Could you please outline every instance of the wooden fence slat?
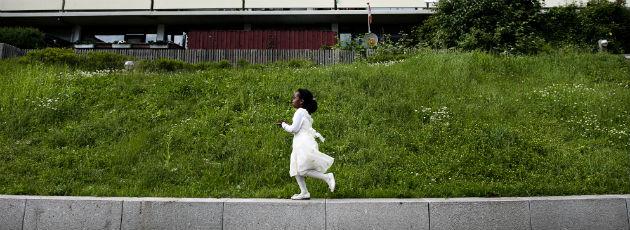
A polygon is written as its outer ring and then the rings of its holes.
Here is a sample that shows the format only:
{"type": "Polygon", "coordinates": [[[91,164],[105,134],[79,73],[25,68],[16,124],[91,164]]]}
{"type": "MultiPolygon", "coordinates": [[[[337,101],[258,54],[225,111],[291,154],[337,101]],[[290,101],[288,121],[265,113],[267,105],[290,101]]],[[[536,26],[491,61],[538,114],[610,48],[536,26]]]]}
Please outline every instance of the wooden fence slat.
{"type": "MultiPolygon", "coordinates": [[[[276,49],[214,49],[210,50],[196,49],[189,49],[187,50],[181,49],[87,49],[74,49],[77,54],[84,54],[92,52],[107,52],[120,54],[135,57],[142,60],[155,60],[161,58],[166,58],[180,60],[191,63],[210,62],[217,62],[222,60],[226,60],[233,64],[237,64],[239,60],[245,60],[252,64],[262,64],[280,61],[287,61],[296,59],[309,60],[320,65],[328,65],[340,63],[352,63],[360,54],[352,51],[344,50],[308,50],[304,49],[298,50],[276,49]]],[[[0,43],[0,59],[21,56],[32,50],[23,50],[7,45],[0,43]]]]}

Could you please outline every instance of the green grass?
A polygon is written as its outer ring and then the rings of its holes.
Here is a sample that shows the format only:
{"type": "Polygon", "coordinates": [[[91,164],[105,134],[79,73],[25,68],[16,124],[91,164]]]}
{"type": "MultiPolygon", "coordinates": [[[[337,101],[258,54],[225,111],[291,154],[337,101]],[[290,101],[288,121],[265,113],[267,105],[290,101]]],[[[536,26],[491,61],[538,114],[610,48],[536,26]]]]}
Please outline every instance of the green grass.
{"type": "Polygon", "coordinates": [[[81,73],[57,66],[23,65],[14,60],[0,60],[0,194],[104,196],[243,197],[289,197],[299,189],[288,173],[292,136],[273,124],[278,120],[290,120],[294,111],[289,104],[293,90],[302,87],[312,89],[321,108],[314,116],[314,127],[327,139],[319,149],[337,159],[331,170],[336,175],[338,190],[331,194],[323,182],[306,179],[313,197],[422,197],[523,196],[630,193],[630,63],[619,56],[571,53],[513,57],[473,53],[447,53],[425,52],[401,62],[382,64],[360,63],[327,67],[294,69],[286,67],[171,73],[81,73]]]}

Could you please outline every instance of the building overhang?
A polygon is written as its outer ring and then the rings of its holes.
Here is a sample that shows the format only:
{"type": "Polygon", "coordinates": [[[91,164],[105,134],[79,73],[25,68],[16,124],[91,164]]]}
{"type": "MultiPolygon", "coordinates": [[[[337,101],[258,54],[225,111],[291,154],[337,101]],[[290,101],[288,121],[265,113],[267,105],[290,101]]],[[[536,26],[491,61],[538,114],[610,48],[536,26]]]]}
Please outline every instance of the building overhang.
{"type": "MultiPolygon", "coordinates": [[[[284,23],[289,24],[312,23],[358,23],[366,21],[367,10],[306,10],[289,10],[285,11],[271,10],[246,10],[230,11],[208,10],[173,11],[83,11],[77,12],[73,11],[53,12],[0,12],[0,18],[3,24],[26,25],[65,25],[69,24],[78,25],[153,25],[157,24],[178,25],[197,25],[231,23],[284,23]]],[[[377,23],[412,23],[433,13],[433,9],[419,8],[404,8],[400,9],[372,10],[372,14],[377,23]]]]}

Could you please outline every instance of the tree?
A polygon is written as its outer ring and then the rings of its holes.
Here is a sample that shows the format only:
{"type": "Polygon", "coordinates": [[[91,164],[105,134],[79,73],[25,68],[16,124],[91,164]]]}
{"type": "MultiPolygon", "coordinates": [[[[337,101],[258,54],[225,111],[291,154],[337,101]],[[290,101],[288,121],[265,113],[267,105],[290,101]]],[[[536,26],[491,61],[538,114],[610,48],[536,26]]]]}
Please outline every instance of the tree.
{"type": "Polygon", "coordinates": [[[37,29],[31,28],[24,28],[0,27],[0,43],[4,43],[12,45],[21,48],[25,49],[40,48],[45,47],[44,34],[37,29]]]}
{"type": "Polygon", "coordinates": [[[435,48],[459,48],[465,50],[481,50],[496,53],[537,53],[544,40],[537,35],[535,27],[537,18],[541,11],[541,3],[537,0],[441,0],[438,4],[436,13],[429,18],[421,30],[420,36],[425,44],[435,48]]]}
{"type": "Polygon", "coordinates": [[[610,43],[608,48],[613,52],[619,52],[630,51],[630,10],[625,7],[623,2],[621,1],[613,3],[606,0],[592,0],[588,2],[586,7],[580,10],[579,14],[582,30],[582,39],[586,44],[594,46],[596,45],[599,39],[608,39],[610,43]]]}

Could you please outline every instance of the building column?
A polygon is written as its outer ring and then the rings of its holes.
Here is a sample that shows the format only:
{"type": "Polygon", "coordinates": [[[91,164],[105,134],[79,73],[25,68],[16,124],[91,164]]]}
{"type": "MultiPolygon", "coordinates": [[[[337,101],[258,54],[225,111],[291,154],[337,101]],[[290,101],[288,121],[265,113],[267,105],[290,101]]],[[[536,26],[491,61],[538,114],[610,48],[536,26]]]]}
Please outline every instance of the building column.
{"type": "Polygon", "coordinates": [[[159,24],[157,27],[157,36],[156,41],[164,41],[166,40],[165,25],[163,24],[159,24]]]}
{"type": "Polygon", "coordinates": [[[339,30],[339,24],[337,23],[333,23],[331,26],[331,30],[334,32],[337,32],[338,34],[339,30]]]}
{"type": "Polygon", "coordinates": [[[82,27],[79,25],[75,25],[72,29],[71,35],[70,37],[70,41],[74,43],[80,41],[81,37],[81,33],[82,27]]]}

